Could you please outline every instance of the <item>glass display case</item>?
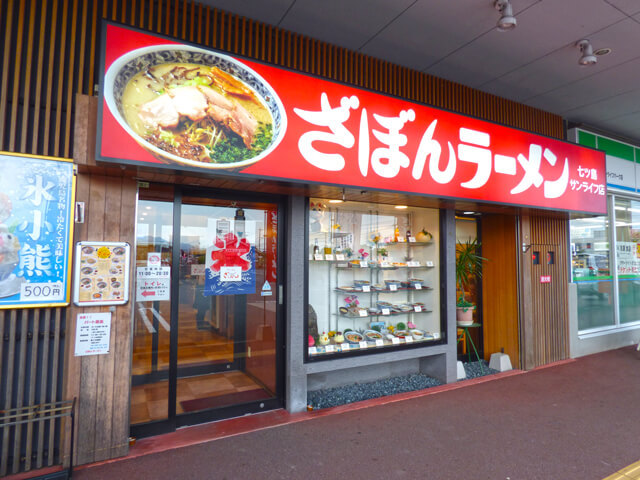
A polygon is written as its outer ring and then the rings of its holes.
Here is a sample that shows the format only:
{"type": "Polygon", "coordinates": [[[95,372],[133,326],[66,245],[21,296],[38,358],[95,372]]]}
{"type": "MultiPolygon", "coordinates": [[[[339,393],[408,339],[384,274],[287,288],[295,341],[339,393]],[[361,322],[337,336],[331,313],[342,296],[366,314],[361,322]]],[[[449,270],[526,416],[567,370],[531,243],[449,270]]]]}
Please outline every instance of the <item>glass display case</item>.
{"type": "Polygon", "coordinates": [[[313,359],[367,352],[439,342],[443,336],[440,313],[439,212],[433,209],[353,202],[331,203],[325,200],[311,198],[309,204],[308,332],[307,337],[308,358],[313,359]]]}

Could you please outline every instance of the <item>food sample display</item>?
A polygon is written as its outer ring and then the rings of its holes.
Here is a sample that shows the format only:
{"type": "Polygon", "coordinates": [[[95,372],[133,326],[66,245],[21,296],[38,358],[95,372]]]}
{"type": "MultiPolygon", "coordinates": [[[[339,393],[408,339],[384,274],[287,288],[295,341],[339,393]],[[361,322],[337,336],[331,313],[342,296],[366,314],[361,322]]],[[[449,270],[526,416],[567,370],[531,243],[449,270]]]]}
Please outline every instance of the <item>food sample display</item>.
{"type": "Polygon", "coordinates": [[[311,199],[309,215],[309,288],[308,355],[310,359],[323,358],[365,350],[372,352],[392,347],[434,343],[442,338],[439,290],[439,210],[413,207],[400,210],[388,205],[347,202],[332,204],[321,199],[311,199]]]}

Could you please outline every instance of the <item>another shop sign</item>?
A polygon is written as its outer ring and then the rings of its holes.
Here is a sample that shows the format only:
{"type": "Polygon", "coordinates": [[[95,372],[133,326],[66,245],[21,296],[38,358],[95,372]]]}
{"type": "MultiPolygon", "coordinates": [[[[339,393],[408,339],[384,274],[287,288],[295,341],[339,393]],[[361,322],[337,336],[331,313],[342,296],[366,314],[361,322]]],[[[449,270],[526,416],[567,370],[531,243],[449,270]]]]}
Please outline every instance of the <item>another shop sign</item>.
{"type": "Polygon", "coordinates": [[[54,306],[64,306],[69,304],[70,276],[70,246],[73,232],[72,207],[74,201],[75,179],[71,160],[6,153],[0,156],[0,309],[54,306]]]}

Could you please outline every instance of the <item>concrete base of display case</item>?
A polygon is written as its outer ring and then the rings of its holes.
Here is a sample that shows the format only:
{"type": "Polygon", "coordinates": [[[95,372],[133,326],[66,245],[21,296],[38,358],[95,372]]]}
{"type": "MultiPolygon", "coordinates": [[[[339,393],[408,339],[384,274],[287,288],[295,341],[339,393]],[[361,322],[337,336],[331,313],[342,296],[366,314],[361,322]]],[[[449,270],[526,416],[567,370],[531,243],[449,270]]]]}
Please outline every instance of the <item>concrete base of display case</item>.
{"type": "Polygon", "coordinates": [[[442,345],[433,348],[428,356],[421,352],[414,350],[392,352],[381,354],[328,361],[307,364],[307,390],[316,390],[341,386],[357,383],[364,383],[386,378],[417,373],[422,373],[439,380],[443,383],[449,383],[455,381],[455,364],[452,364],[450,373],[447,364],[447,357],[444,351],[446,346],[442,345]]]}

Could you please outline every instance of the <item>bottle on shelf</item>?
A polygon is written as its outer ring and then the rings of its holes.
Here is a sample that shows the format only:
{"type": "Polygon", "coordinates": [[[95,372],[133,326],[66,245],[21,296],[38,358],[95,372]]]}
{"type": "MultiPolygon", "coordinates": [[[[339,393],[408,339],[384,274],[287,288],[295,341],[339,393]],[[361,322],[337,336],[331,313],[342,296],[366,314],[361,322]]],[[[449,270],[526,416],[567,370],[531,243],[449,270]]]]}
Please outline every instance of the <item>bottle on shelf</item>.
{"type": "Polygon", "coordinates": [[[320,253],[320,251],[318,243],[318,239],[315,239],[315,240],[313,248],[313,255],[320,253]]]}
{"type": "Polygon", "coordinates": [[[409,241],[409,239],[411,236],[411,232],[410,227],[407,227],[406,236],[406,241],[409,241]]]}
{"type": "Polygon", "coordinates": [[[332,249],[330,245],[331,244],[325,244],[324,249],[324,254],[330,254],[332,253],[332,249]]]}

